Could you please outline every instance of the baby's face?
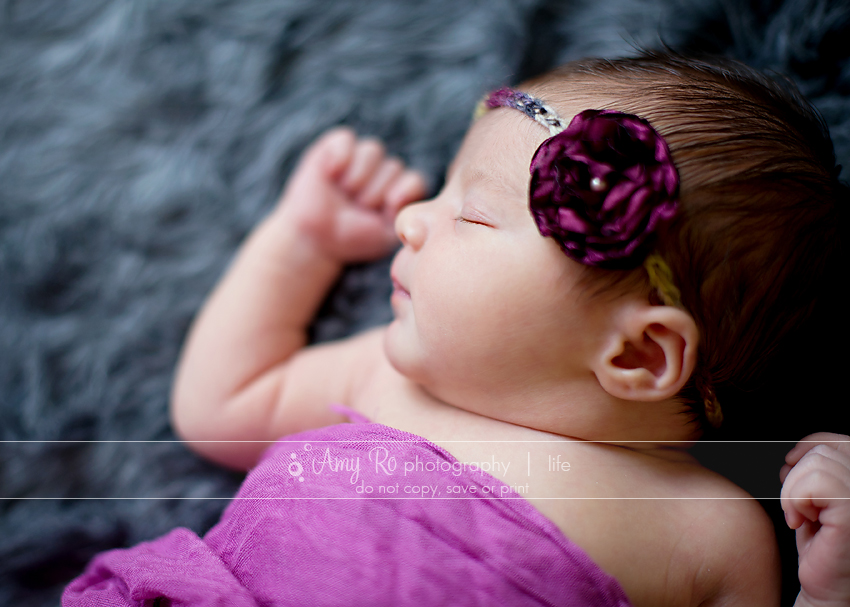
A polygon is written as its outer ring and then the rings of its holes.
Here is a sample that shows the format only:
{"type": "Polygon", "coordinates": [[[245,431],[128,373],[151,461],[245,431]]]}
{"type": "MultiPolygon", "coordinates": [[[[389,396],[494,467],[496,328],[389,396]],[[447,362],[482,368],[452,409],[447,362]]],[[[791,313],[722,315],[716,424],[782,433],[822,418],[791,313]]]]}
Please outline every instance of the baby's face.
{"type": "Polygon", "coordinates": [[[550,390],[557,384],[589,373],[582,365],[590,348],[598,347],[599,323],[605,321],[605,304],[589,300],[577,284],[582,268],[564,255],[555,241],[541,236],[528,209],[529,165],[534,151],[548,136],[545,129],[513,109],[500,109],[487,113],[472,126],[449,171],[445,187],[435,199],[407,206],[397,217],[396,230],[404,245],[394,260],[392,272],[395,288],[391,299],[395,317],[386,334],[385,347],[390,363],[433,395],[456,406],[507,421],[533,425],[531,404],[536,386],[550,390]]]}

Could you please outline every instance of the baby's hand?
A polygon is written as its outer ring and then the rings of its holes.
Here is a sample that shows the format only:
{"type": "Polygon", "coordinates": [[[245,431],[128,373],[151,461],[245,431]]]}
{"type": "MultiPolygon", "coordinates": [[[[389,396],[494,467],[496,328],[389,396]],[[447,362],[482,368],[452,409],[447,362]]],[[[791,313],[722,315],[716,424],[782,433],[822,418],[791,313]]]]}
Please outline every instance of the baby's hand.
{"type": "Polygon", "coordinates": [[[308,149],[289,181],[277,209],[286,222],[312,241],[320,253],[338,262],[349,263],[373,260],[389,254],[398,244],[394,228],[395,217],[402,206],[423,198],[426,192],[425,182],[420,173],[407,169],[398,158],[387,157],[383,145],[375,139],[358,139],[349,128],[336,128],[326,133],[308,149]]]}
{"type": "Polygon", "coordinates": [[[781,502],[789,527],[796,530],[801,590],[795,606],[850,606],[850,441],[850,437],[828,433],[817,433],[806,437],[787,454],[780,476],[782,483],[781,502]]]}

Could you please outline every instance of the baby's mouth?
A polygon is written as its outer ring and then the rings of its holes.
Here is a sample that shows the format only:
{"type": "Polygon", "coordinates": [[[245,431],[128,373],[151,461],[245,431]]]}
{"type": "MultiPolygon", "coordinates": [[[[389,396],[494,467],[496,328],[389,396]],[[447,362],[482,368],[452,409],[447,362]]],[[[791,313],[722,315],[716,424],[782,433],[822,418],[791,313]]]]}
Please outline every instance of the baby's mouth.
{"type": "Polygon", "coordinates": [[[394,290],[393,291],[393,295],[398,295],[404,298],[410,298],[410,294],[397,280],[393,278],[392,282],[394,290]]]}

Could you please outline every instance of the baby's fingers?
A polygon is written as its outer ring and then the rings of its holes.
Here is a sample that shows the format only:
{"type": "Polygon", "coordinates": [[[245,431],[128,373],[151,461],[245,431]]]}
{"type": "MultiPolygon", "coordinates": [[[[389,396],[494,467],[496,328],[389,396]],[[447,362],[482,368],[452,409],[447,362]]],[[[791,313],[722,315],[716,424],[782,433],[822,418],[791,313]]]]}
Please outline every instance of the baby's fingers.
{"type": "Polygon", "coordinates": [[[393,157],[389,157],[384,159],[376,169],[369,182],[365,184],[363,189],[357,197],[357,204],[365,208],[378,210],[384,202],[388,190],[404,171],[404,166],[401,160],[393,157]]]}
{"type": "Polygon", "coordinates": [[[847,525],[848,518],[846,509],[850,508],[850,462],[844,454],[825,445],[818,445],[807,453],[805,457],[788,473],[781,491],[781,502],[789,527],[797,530],[806,520],[817,521],[821,524],[847,525]]]}
{"type": "Polygon", "coordinates": [[[786,455],[785,459],[786,463],[792,466],[798,462],[806,453],[815,447],[820,444],[826,444],[834,448],[850,457],[850,436],[823,432],[818,432],[805,437],[786,455]]]}
{"type": "Polygon", "coordinates": [[[424,178],[417,172],[406,168],[403,162],[397,158],[388,156],[384,147],[377,139],[365,138],[358,141],[351,155],[351,162],[341,177],[340,185],[358,207],[379,212],[392,224],[399,208],[411,202],[420,200],[427,194],[424,178]]]}
{"type": "Polygon", "coordinates": [[[339,184],[352,199],[359,199],[382,165],[385,159],[385,149],[379,140],[372,138],[364,138],[357,141],[351,156],[350,162],[342,175],[339,184]]]}
{"type": "Polygon", "coordinates": [[[417,202],[423,200],[427,194],[427,187],[425,179],[418,171],[408,169],[397,178],[387,191],[385,199],[384,215],[391,221],[394,221],[396,216],[402,207],[413,202],[417,202]]]}

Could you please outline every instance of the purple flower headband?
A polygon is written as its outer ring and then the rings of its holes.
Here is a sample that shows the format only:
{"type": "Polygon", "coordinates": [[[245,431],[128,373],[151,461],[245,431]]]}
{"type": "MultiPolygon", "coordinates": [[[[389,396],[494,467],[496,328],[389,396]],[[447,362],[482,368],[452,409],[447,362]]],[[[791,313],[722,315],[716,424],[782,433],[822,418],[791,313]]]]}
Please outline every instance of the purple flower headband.
{"type": "MultiPolygon", "coordinates": [[[[541,144],[532,158],[529,206],[541,235],[555,239],[567,256],[583,264],[610,269],[633,269],[641,265],[645,267],[651,284],[666,305],[681,307],[680,294],[668,265],[659,255],[651,252],[657,233],[674,218],[678,210],[679,176],[666,142],[647,120],[634,115],[607,110],[586,110],[576,115],[567,126],[556,112],[540,100],[518,91],[504,87],[488,95],[476,109],[476,118],[490,109],[509,107],[519,110],[549,130],[552,136],[541,144]]],[[[715,428],[721,425],[723,414],[709,381],[705,380],[700,387],[707,420],[715,428]]]]}
{"type": "Polygon", "coordinates": [[[505,88],[490,94],[484,101],[485,108],[510,107],[521,111],[548,129],[552,135],[537,150],[531,162],[530,208],[541,234],[554,238],[569,257],[583,264],[610,269],[632,269],[641,265],[649,253],[657,232],[674,217],[678,209],[679,176],[665,141],[646,120],[636,116],[608,110],[587,110],[577,114],[567,127],[553,109],[527,94],[505,88]]]}

